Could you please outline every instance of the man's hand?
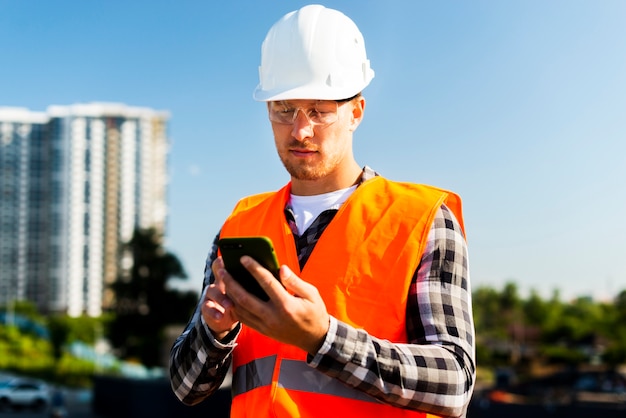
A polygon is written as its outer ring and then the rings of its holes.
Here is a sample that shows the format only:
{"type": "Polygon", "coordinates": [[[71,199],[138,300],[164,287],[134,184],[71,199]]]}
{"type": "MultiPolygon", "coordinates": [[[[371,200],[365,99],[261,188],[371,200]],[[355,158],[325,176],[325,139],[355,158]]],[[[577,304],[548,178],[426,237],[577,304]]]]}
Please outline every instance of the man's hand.
{"type": "Polygon", "coordinates": [[[216,282],[223,285],[224,293],[222,301],[218,304],[223,308],[225,302],[228,306],[223,312],[234,320],[239,320],[244,324],[269,337],[283,343],[296,346],[311,354],[315,354],[321,346],[328,330],[330,318],[323,301],[317,289],[297,276],[284,264],[280,269],[280,279],[283,286],[275,279],[271,273],[250,257],[244,256],[241,260],[242,265],[253,275],[271,299],[266,303],[247,292],[223,267],[223,262],[218,266],[216,261],[213,265],[216,282]],[[230,306],[231,302],[235,307],[230,306]]]}
{"type": "Polygon", "coordinates": [[[226,294],[226,289],[223,281],[218,273],[221,270],[225,270],[221,256],[213,262],[211,267],[215,278],[214,282],[206,288],[203,296],[204,300],[201,310],[202,315],[206,324],[218,340],[222,339],[237,325],[238,321],[234,311],[234,307],[233,303],[226,294]]]}

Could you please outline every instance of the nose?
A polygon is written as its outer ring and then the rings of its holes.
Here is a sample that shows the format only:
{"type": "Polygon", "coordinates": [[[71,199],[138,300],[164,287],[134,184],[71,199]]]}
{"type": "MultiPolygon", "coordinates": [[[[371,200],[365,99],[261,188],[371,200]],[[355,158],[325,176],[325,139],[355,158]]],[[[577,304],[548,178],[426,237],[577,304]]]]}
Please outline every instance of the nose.
{"type": "Polygon", "coordinates": [[[297,109],[293,124],[292,135],[295,139],[299,140],[303,140],[309,138],[313,136],[313,126],[306,114],[302,109],[297,109]]]}

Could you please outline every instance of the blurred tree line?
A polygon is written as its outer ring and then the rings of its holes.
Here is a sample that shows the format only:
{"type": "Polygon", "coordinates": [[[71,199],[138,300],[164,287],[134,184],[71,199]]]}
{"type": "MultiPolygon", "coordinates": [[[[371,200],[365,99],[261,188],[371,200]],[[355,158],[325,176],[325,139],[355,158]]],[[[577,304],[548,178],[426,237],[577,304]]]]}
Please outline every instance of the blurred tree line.
{"type": "Polygon", "coordinates": [[[111,286],[112,302],[101,317],[95,318],[85,316],[74,318],[61,313],[45,315],[38,312],[33,304],[25,301],[14,302],[11,306],[0,306],[0,314],[4,319],[0,324],[0,370],[6,370],[39,377],[73,386],[87,386],[94,373],[120,374],[120,362],[114,362],[104,366],[95,359],[81,357],[70,348],[77,343],[95,348],[98,343],[106,342],[120,361],[131,362],[150,368],[163,366],[165,333],[166,328],[171,325],[182,326],[188,321],[197,303],[198,293],[191,291],[181,291],[171,286],[172,280],[187,278],[179,259],[162,247],[162,237],[153,229],[135,231],[131,240],[122,247],[123,257],[130,261],[127,268],[122,268],[119,279],[111,286]]]}
{"type": "MultiPolygon", "coordinates": [[[[70,348],[71,344],[75,342],[82,342],[86,344],[94,344],[98,338],[95,330],[99,329],[105,318],[83,317],[73,318],[63,314],[45,316],[37,312],[35,305],[29,302],[22,301],[13,303],[10,310],[12,319],[7,318],[8,307],[0,307],[5,319],[0,325],[0,370],[15,372],[21,374],[37,377],[71,386],[90,386],[91,377],[96,370],[96,364],[91,360],[75,356],[70,348]]],[[[110,372],[115,373],[115,369],[111,368],[110,372]]]]}
{"type": "Polygon", "coordinates": [[[130,269],[122,271],[120,277],[112,286],[114,302],[109,312],[111,316],[107,336],[120,358],[133,359],[148,367],[162,367],[164,334],[167,325],[184,324],[189,320],[198,301],[198,294],[192,291],[182,292],[169,286],[173,279],[185,279],[187,276],[178,258],[164,249],[162,245],[162,237],[153,229],[136,230],[132,238],[122,249],[132,261],[130,269]]]}
{"type": "Polygon", "coordinates": [[[476,288],[473,293],[473,307],[477,340],[477,362],[480,367],[514,366],[520,371],[530,371],[533,367],[552,366],[577,366],[585,364],[595,364],[613,367],[626,363],[626,290],[621,291],[612,301],[595,301],[589,297],[579,297],[570,301],[561,301],[559,292],[555,291],[550,299],[544,299],[533,290],[527,298],[521,298],[516,284],[508,283],[500,290],[489,287],[476,288]]]}

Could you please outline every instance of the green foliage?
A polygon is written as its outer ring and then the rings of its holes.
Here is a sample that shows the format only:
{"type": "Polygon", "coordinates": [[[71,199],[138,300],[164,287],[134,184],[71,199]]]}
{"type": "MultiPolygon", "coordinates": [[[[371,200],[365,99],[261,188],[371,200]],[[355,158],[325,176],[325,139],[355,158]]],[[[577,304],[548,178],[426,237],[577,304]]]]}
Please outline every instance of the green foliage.
{"type": "Polygon", "coordinates": [[[561,301],[559,293],[555,292],[550,299],[544,300],[533,290],[527,299],[520,298],[515,284],[507,283],[501,291],[488,287],[476,288],[473,294],[473,307],[477,339],[477,357],[479,366],[497,366],[505,363],[521,365],[531,363],[541,363],[549,365],[577,365],[590,362],[600,358],[612,366],[626,361],[626,291],[622,291],[613,303],[597,302],[588,297],[581,297],[568,302],[561,301]]]}
{"type": "Polygon", "coordinates": [[[164,337],[163,332],[166,326],[172,324],[183,324],[187,321],[196,305],[198,295],[194,292],[183,293],[167,287],[171,279],[187,277],[182,266],[177,258],[163,249],[160,238],[154,230],[136,230],[130,242],[125,245],[124,251],[132,256],[132,266],[127,274],[123,274],[111,287],[115,295],[115,302],[111,311],[112,317],[107,336],[122,358],[138,360],[147,367],[163,366],[161,349],[164,337]]]}
{"type": "Polygon", "coordinates": [[[617,344],[608,348],[605,352],[602,357],[603,361],[612,366],[616,366],[622,364],[626,364],[626,344],[617,344]]]}
{"type": "MultiPolygon", "coordinates": [[[[71,343],[81,342],[91,347],[103,337],[108,337],[125,359],[133,359],[149,367],[161,365],[162,334],[165,327],[170,324],[182,324],[186,322],[196,305],[198,295],[194,292],[180,292],[166,287],[172,278],[186,278],[181,264],[175,256],[162,250],[160,237],[152,230],[136,232],[132,240],[126,245],[126,249],[132,256],[133,264],[129,274],[122,276],[112,287],[115,294],[115,308],[98,318],[84,316],[76,318],[61,314],[55,314],[45,317],[39,314],[33,303],[18,301],[0,310],[12,312],[14,319],[18,317],[29,326],[12,326],[0,324],[0,370],[9,370],[73,386],[89,386],[94,373],[118,374],[121,363],[117,362],[104,370],[93,361],[76,358],[67,349],[71,343]]],[[[11,325],[18,322],[11,320],[11,325]]]]}
{"type": "Polygon", "coordinates": [[[31,372],[35,372],[50,367],[52,363],[52,348],[49,342],[42,338],[26,333],[20,332],[18,328],[11,326],[4,326],[0,325],[0,369],[17,370],[25,370],[31,372]]]}
{"type": "Polygon", "coordinates": [[[73,317],[63,314],[57,314],[49,317],[47,321],[47,325],[55,359],[61,359],[63,352],[63,348],[69,343],[79,341],[89,345],[94,345],[99,338],[101,338],[108,319],[108,317],[104,316],[96,318],[85,316],[77,317],[73,317]]]}
{"type": "Polygon", "coordinates": [[[13,304],[13,310],[15,314],[21,315],[33,321],[37,322],[41,322],[42,318],[39,314],[36,307],[33,303],[26,301],[15,301],[13,304]]]}
{"type": "Polygon", "coordinates": [[[626,324],[626,290],[622,290],[618,295],[615,300],[614,304],[615,308],[616,321],[618,321],[622,324],[626,324]]]}
{"type": "Polygon", "coordinates": [[[48,326],[50,336],[50,340],[53,347],[53,357],[57,360],[61,358],[63,348],[67,341],[70,333],[69,328],[64,318],[59,316],[51,317],[48,326]]]}
{"type": "Polygon", "coordinates": [[[583,343],[587,341],[593,341],[595,337],[601,335],[607,331],[610,327],[607,322],[609,319],[609,314],[603,305],[594,302],[589,298],[577,298],[569,304],[563,305],[560,309],[560,316],[558,320],[554,320],[544,327],[544,341],[547,343],[557,343],[562,341],[573,343],[583,343]]]}
{"type": "Polygon", "coordinates": [[[94,369],[94,365],[65,354],[60,362],[54,359],[52,344],[47,339],[20,332],[16,327],[0,325],[0,370],[7,370],[56,382],[70,386],[78,386],[85,387],[90,385],[94,369]]]}
{"type": "Polygon", "coordinates": [[[67,354],[65,354],[56,364],[55,371],[55,375],[54,379],[58,381],[62,376],[63,384],[76,387],[87,387],[91,385],[91,379],[96,371],[96,366],[93,362],[76,358],[67,354]]]}
{"type": "Polygon", "coordinates": [[[531,293],[529,298],[524,305],[523,309],[526,320],[529,325],[540,326],[545,323],[546,319],[550,317],[550,310],[551,306],[549,302],[544,301],[534,289],[531,293]]]}
{"type": "Polygon", "coordinates": [[[46,318],[36,312],[34,305],[25,302],[17,302],[14,307],[14,313],[23,317],[47,329],[48,335],[34,332],[32,327],[25,327],[21,329],[14,325],[0,325],[0,370],[7,370],[30,376],[41,378],[68,386],[86,387],[91,385],[91,380],[95,370],[95,364],[91,361],[78,359],[63,349],[71,342],[78,341],[93,344],[98,336],[94,331],[102,328],[103,318],[92,318],[88,317],[72,318],[65,315],[53,315],[46,318]]]}

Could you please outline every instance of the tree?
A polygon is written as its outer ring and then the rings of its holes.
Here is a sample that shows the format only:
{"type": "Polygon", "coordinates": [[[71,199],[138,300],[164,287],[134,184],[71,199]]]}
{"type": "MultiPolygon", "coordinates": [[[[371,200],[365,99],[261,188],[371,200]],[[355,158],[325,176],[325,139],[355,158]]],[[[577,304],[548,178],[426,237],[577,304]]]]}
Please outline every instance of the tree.
{"type": "Polygon", "coordinates": [[[167,325],[184,323],[189,317],[197,302],[197,294],[193,292],[181,292],[168,287],[168,283],[175,278],[183,279],[187,277],[182,265],[176,256],[165,251],[161,243],[161,236],[153,229],[136,230],[131,240],[123,246],[123,251],[132,258],[132,267],[127,271],[123,271],[118,279],[111,287],[114,294],[114,301],[111,311],[113,317],[108,328],[108,338],[120,357],[127,359],[135,359],[148,367],[162,366],[161,351],[164,330],[167,325]]]}
{"type": "Polygon", "coordinates": [[[548,317],[549,311],[549,307],[547,303],[543,301],[543,300],[535,289],[532,289],[529,298],[525,302],[523,306],[524,316],[528,325],[537,326],[541,326],[545,322],[548,317]]]}
{"type": "Polygon", "coordinates": [[[622,290],[616,297],[610,311],[611,317],[611,340],[607,349],[603,356],[605,361],[612,365],[617,365],[626,363],[626,290],[622,290]]]}
{"type": "Polygon", "coordinates": [[[104,322],[106,321],[106,317],[95,318],[86,316],[76,317],[71,317],[66,314],[57,314],[48,317],[47,325],[49,333],[49,338],[53,348],[53,352],[55,360],[61,359],[65,347],[72,342],[79,341],[89,345],[94,345],[100,336],[99,334],[104,322]]]}
{"type": "Polygon", "coordinates": [[[50,339],[53,349],[53,356],[56,361],[60,360],[62,356],[64,347],[68,342],[70,330],[65,316],[55,315],[50,318],[48,322],[48,328],[50,335],[50,339]]]}

